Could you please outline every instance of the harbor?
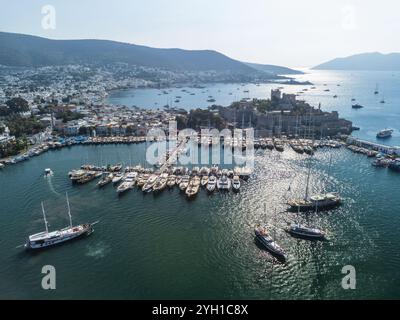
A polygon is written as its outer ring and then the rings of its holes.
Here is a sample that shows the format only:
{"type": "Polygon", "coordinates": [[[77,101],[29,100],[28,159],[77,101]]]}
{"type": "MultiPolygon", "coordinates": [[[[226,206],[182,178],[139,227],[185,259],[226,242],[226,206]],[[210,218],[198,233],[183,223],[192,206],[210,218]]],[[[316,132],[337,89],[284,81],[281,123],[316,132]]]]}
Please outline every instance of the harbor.
{"type": "MultiPolygon", "coordinates": [[[[175,298],[182,297],[182,288],[194,285],[199,289],[190,296],[195,299],[207,294],[222,298],[249,296],[249,287],[254,296],[263,297],[270,294],[276,297],[289,297],[289,293],[277,289],[285,285],[290,291],[290,296],[343,298],[346,293],[329,285],[330,279],[323,277],[304,293],[304,286],[308,281],[297,282],[300,273],[313,279],[318,274],[330,273],[332,266],[346,264],[351,259],[364,262],[375,271],[360,273],[359,280],[363,287],[373,284],[371,276],[378,270],[396,273],[398,263],[396,256],[397,245],[391,245],[385,253],[379,247],[384,243],[396,243],[397,208],[385,200],[384,194],[388,188],[395,193],[400,192],[397,173],[373,169],[369,158],[352,153],[346,148],[321,148],[313,155],[310,183],[310,194],[323,190],[340,192],[344,203],[333,210],[305,213],[287,211],[287,201],[292,198],[303,198],[309,167],[309,155],[295,152],[288,144],[282,152],[260,148],[255,154],[255,166],[247,182],[243,182],[238,193],[213,191],[210,195],[202,186],[194,201],[189,201],[176,185],[152,196],[135,187],[119,198],[111,183],[102,188],[97,185],[101,177],[84,185],[72,184],[67,173],[88,163],[101,167],[101,158],[117,171],[119,163],[131,167],[144,166],[143,158],[145,143],[130,144],[80,145],[47,152],[0,172],[1,201],[3,208],[0,220],[3,232],[11,235],[2,242],[8,253],[1,257],[1,272],[6,275],[20,269],[20,277],[14,285],[25,290],[13,297],[23,297],[22,292],[42,298],[51,297],[51,293],[29,285],[36,280],[35,270],[50,258],[57,266],[66,265],[60,272],[64,278],[59,280],[64,289],[56,291],[57,298],[66,298],[74,294],[78,298],[88,294],[98,298],[111,294],[115,297],[124,298],[123,292],[131,298],[148,298],[168,294],[175,298]],[[76,223],[99,221],[90,237],[31,256],[14,247],[24,242],[25,237],[44,229],[40,202],[45,201],[46,216],[52,231],[69,224],[64,192],[68,193],[73,218],[76,223]],[[278,263],[254,241],[254,226],[261,222],[269,224],[274,239],[285,251],[287,258],[285,263],[278,263]],[[325,236],[330,240],[311,243],[288,236],[286,230],[289,224],[311,225],[330,232],[325,236]],[[117,276],[110,278],[106,276],[94,286],[92,274],[106,274],[113,267],[117,276]],[[75,281],[88,285],[88,291],[76,294],[75,281]],[[176,274],[185,271],[188,276],[179,276],[180,285],[175,290],[176,274]],[[52,168],[53,176],[44,177],[44,168],[52,168]],[[235,278],[245,285],[243,289],[233,286],[235,278]],[[272,285],[269,275],[273,264],[274,274],[272,285]],[[77,255],[81,259],[70,261],[69,255],[77,255]],[[126,278],[135,283],[137,287],[126,284],[126,278]],[[159,264],[164,264],[163,270],[155,267],[159,264]],[[226,267],[229,260],[231,268],[229,273],[226,267]],[[148,285],[155,289],[147,292],[148,285]],[[380,265],[383,258],[386,266],[380,265]],[[376,215],[378,209],[382,214],[376,215]]],[[[13,292],[12,288],[3,282],[4,292],[13,292]]],[[[375,297],[366,289],[363,297],[375,297]]],[[[227,165],[221,165],[220,169],[235,169],[227,165]]]]}

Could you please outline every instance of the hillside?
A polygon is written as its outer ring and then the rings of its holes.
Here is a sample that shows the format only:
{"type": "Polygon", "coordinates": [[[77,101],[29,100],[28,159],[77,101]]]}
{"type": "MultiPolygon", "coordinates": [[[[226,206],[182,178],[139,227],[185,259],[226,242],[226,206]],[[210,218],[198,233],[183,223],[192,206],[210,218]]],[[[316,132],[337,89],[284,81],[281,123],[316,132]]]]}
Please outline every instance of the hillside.
{"type": "Polygon", "coordinates": [[[174,70],[185,70],[192,71],[215,70],[221,72],[228,72],[244,74],[254,73],[254,69],[242,63],[215,51],[204,50],[161,49],[106,40],[54,40],[28,35],[0,32],[0,64],[10,66],[30,67],[75,64],[102,64],[122,62],[135,65],[164,68],[174,70]]]}
{"type": "Polygon", "coordinates": [[[400,53],[383,54],[376,52],[372,53],[364,53],[342,58],[337,58],[327,62],[314,67],[313,69],[320,70],[358,70],[393,71],[400,70],[400,53]]]}

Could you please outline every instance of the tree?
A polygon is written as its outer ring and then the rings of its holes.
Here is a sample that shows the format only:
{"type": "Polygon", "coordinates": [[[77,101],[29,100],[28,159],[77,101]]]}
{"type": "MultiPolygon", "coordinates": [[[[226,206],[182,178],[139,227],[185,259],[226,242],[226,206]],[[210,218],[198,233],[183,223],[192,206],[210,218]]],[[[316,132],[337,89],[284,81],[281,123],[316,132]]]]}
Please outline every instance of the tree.
{"type": "Polygon", "coordinates": [[[29,111],[29,106],[28,102],[24,99],[19,97],[15,97],[6,101],[6,104],[9,108],[12,113],[26,112],[29,111]]]}

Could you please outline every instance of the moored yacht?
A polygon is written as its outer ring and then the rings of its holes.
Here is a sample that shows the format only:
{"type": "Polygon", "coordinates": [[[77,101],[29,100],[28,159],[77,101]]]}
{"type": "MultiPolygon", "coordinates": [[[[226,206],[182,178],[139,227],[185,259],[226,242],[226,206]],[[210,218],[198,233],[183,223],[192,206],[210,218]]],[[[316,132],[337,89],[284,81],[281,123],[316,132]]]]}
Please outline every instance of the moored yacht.
{"type": "Polygon", "coordinates": [[[233,191],[239,191],[241,184],[239,176],[235,175],[232,180],[232,187],[233,191]]]}
{"type": "Polygon", "coordinates": [[[97,184],[99,188],[100,186],[100,188],[110,183],[112,180],[114,176],[111,172],[110,174],[103,176],[103,177],[97,184]]]}
{"type": "Polygon", "coordinates": [[[180,185],[179,183],[179,188],[181,191],[185,191],[189,184],[190,178],[188,175],[184,175],[181,180],[180,185]]]}
{"type": "Polygon", "coordinates": [[[118,174],[115,174],[112,180],[112,183],[115,184],[119,183],[123,178],[125,176],[121,173],[116,173],[118,174]]]}
{"type": "Polygon", "coordinates": [[[216,187],[217,179],[216,177],[212,175],[212,176],[209,177],[206,189],[207,189],[208,192],[212,192],[214,191],[216,187]]]}
{"type": "Polygon", "coordinates": [[[142,188],[142,191],[147,193],[152,191],[152,189],[157,180],[158,176],[159,175],[154,174],[152,175],[151,175],[145,183],[142,188]]]}
{"type": "Polygon", "coordinates": [[[284,231],[286,231],[293,236],[309,239],[323,240],[325,237],[325,232],[321,230],[316,228],[312,228],[297,224],[293,224],[289,228],[284,231]]]}
{"type": "Polygon", "coordinates": [[[159,192],[163,190],[164,190],[167,185],[168,179],[168,174],[166,173],[162,173],[159,177],[155,183],[153,187],[153,191],[155,192],[159,192]]]}
{"type": "Polygon", "coordinates": [[[194,176],[190,181],[188,187],[187,187],[185,192],[187,197],[189,198],[193,197],[198,193],[200,186],[200,179],[198,176],[194,176]]]}
{"type": "Polygon", "coordinates": [[[217,181],[217,188],[220,190],[229,191],[229,190],[231,187],[231,181],[226,175],[222,175],[217,181]]]}
{"type": "Polygon", "coordinates": [[[333,208],[341,204],[341,197],[336,193],[327,193],[323,194],[312,195],[309,199],[294,200],[290,200],[288,203],[292,210],[306,211],[311,210],[317,209],[321,210],[333,208]]]}
{"type": "Polygon", "coordinates": [[[174,187],[176,183],[176,176],[172,174],[172,175],[169,176],[167,182],[167,186],[170,188],[174,187]]]}
{"type": "Polygon", "coordinates": [[[204,187],[208,184],[209,177],[205,175],[205,177],[204,175],[201,179],[201,186],[204,187]]]}
{"type": "Polygon", "coordinates": [[[137,172],[131,172],[127,174],[122,183],[118,186],[117,190],[117,194],[118,192],[120,194],[133,188],[135,184],[137,175],[137,172]]]}
{"type": "Polygon", "coordinates": [[[267,229],[268,228],[260,226],[256,226],[254,230],[255,235],[258,241],[270,252],[282,258],[285,258],[286,253],[285,252],[273,239],[268,233],[267,229]]]}

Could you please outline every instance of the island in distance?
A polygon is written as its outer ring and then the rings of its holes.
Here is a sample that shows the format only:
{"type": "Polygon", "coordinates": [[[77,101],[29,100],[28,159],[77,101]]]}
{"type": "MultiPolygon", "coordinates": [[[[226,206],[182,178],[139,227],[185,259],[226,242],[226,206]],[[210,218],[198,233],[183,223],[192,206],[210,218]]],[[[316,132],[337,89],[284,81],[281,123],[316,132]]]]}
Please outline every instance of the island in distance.
{"type": "Polygon", "coordinates": [[[359,70],[382,71],[396,71],[400,70],[400,53],[396,53],[384,54],[377,52],[371,53],[363,53],[341,58],[337,58],[327,62],[323,63],[312,68],[316,70],[359,70]]]}

